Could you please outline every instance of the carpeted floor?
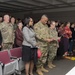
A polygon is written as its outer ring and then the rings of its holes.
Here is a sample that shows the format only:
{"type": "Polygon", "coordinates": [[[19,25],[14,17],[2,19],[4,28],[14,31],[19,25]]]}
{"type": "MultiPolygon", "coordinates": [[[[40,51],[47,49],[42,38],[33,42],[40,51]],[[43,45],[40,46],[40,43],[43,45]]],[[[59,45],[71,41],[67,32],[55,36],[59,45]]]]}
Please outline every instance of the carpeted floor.
{"type": "MultiPolygon", "coordinates": [[[[64,75],[72,69],[75,65],[75,61],[70,60],[66,59],[61,59],[63,60],[55,60],[54,63],[57,67],[52,69],[50,69],[46,67],[49,71],[48,73],[44,73],[44,75],[64,75]]],[[[22,71],[22,75],[25,75],[24,71],[23,73],[22,71]]],[[[34,71],[34,75],[38,75],[35,73],[34,71]]]]}

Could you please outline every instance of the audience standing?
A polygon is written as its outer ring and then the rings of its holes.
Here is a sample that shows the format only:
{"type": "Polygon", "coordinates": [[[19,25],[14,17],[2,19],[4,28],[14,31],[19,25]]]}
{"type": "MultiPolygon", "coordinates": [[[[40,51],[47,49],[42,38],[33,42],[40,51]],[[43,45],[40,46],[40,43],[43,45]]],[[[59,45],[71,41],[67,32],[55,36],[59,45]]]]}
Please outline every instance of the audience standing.
{"type": "Polygon", "coordinates": [[[9,23],[10,18],[9,15],[4,15],[4,20],[1,24],[0,22],[0,29],[2,36],[2,50],[7,49],[11,49],[13,45],[14,41],[13,40],[13,25],[12,27],[11,23],[9,23]]]}
{"type": "Polygon", "coordinates": [[[26,75],[30,75],[28,74],[33,75],[34,62],[37,62],[36,58],[37,59],[36,51],[37,53],[36,45],[37,47],[36,43],[35,34],[33,27],[33,19],[31,18],[26,18],[24,22],[25,23],[23,24],[27,26],[23,26],[25,27],[23,29],[23,37],[22,50],[22,60],[24,61],[25,65],[25,71],[26,75]],[[35,61],[34,59],[35,57],[35,61]],[[29,71],[29,69],[30,69],[30,70],[29,71]]]}
{"type": "Polygon", "coordinates": [[[70,29],[70,22],[67,22],[65,25],[63,33],[63,39],[64,51],[64,55],[63,56],[69,55],[68,54],[69,44],[69,40],[72,36],[72,33],[70,29]]]}
{"type": "Polygon", "coordinates": [[[54,40],[52,42],[51,40],[48,50],[49,50],[48,55],[48,67],[51,68],[56,67],[53,63],[53,59],[54,59],[57,53],[57,49],[59,44],[58,41],[59,40],[61,39],[58,37],[58,32],[56,31],[55,22],[56,21],[51,21],[50,28],[49,27],[50,38],[54,40]]]}
{"type": "Polygon", "coordinates": [[[39,57],[36,67],[37,67],[37,71],[35,71],[39,74],[37,75],[43,75],[43,72],[48,72],[48,70],[44,68],[44,64],[46,64],[47,57],[48,51],[48,46],[51,40],[52,42],[52,39],[50,39],[49,30],[47,24],[46,24],[48,20],[48,17],[45,15],[44,14],[41,18],[41,20],[34,25],[34,27],[36,35],[38,47],[40,48],[42,55],[40,59],[39,57]]]}
{"type": "Polygon", "coordinates": [[[16,25],[18,26],[16,30],[15,31],[15,41],[16,47],[21,47],[22,45],[23,40],[22,29],[23,26],[22,22],[20,22],[16,25]]]}
{"type": "Polygon", "coordinates": [[[72,55],[73,55],[73,48],[75,37],[75,24],[72,24],[70,30],[71,28],[72,36],[69,40],[69,54],[72,55]]]}

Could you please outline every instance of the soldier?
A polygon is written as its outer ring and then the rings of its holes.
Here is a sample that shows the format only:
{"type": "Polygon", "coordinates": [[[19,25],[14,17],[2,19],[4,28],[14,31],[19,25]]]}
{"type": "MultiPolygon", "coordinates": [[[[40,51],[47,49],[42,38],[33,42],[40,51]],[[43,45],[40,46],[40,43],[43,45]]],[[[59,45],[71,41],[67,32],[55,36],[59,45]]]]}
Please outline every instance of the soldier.
{"type": "Polygon", "coordinates": [[[4,15],[4,21],[0,24],[0,28],[2,35],[2,46],[3,44],[2,50],[7,49],[11,49],[13,44],[13,27],[11,23],[9,23],[9,18],[10,20],[9,15],[4,15]]]}
{"type": "Polygon", "coordinates": [[[48,51],[48,45],[51,40],[52,42],[52,39],[50,39],[49,30],[47,24],[46,24],[48,20],[48,17],[45,15],[42,16],[40,21],[34,25],[34,29],[36,34],[37,42],[37,44],[40,49],[42,53],[41,59],[40,57],[38,60],[38,62],[36,66],[37,67],[37,71],[36,71],[39,75],[43,75],[43,72],[47,72],[49,71],[45,69],[44,66],[44,65],[46,62],[48,51]]]}
{"type": "Polygon", "coordinates": [[[13,34],[14,40],[13,38],[14,42],[13,46],[15,49],[16,46],[16,42],[15,44],[16,41],[15,32],[17,28],[17,24],[15,22],[15,18],[13,17],[11,17],[10,22],[12,24],[14,32],[13,34]]]}
{"type": "Polygon", "coordinates": [[[17,28],[17,24],[15,22],[15,18],[13,16],[11,19],[11,24],[13,25],[14,33],[17,28]]]}
{"type": "Polygon", "coordinates": [[[58,34],[55,27],[55,21],[51,21],[49,32],[50,34],[50,38],[54,39],[55,40],[51,41],[48,49],[49,49],[48,56],[48,67],[51,68],[56,67],[56,66],[52,64],[53,60],[56,55],[58,46],[58,39],[60,39],[60,37],[58,37],[58,34]]]}

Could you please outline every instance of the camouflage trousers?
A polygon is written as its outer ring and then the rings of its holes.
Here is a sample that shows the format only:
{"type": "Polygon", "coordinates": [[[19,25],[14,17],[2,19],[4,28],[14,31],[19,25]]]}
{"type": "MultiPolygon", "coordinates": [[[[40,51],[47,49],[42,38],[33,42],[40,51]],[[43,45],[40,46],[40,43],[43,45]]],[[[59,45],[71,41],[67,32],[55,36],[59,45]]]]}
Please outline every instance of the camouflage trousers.
{"type": "Polygon", "coordinates": [[[48,48],[49,47],[42,47],[40,48],[42,55],[40,59],[39,57],[36,67],[38,68],[42,67],[46,62],[47,60],[48,48]]]}
{"type": "Polygon", "coordinates": [[[49,46],[48,51],[47,61],[50,62],[52,62],[55,57],[57,53],[57,46],[51,46],[53,45],[49,46]]]}
{"type": "Polygon", "coordinates": [[[4,43],[2,49],[3,50],[8,49],[8,50],[12,49],[13,45],[12,43],[4,43]]]}

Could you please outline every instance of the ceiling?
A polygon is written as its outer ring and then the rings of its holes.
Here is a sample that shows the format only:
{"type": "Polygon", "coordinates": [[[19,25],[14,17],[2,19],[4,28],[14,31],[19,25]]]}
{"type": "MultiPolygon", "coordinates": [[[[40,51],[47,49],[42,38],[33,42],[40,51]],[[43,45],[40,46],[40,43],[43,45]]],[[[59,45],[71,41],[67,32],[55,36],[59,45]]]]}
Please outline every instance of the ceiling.
{"type": "MultiPolygon", "coordinates": [[[[47,9],[55,9],[69,7],[75,7],[75,0],[0,0],[0,12],[18,12],[29,11],[33,11],[47,9]]],[[[75,10],[75,9],[74,8],[74,10],[75,10]]]]}

